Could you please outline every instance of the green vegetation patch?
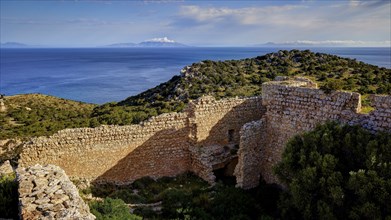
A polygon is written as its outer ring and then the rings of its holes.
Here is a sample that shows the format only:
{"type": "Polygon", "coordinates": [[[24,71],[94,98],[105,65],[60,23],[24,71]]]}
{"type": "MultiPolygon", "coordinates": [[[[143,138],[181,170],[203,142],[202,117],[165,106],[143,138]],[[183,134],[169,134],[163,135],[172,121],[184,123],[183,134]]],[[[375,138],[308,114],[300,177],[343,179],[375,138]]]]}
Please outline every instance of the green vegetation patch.
{"type": "Polygon", "coordinates": [[[391,134],[381,133],[375,135],[359,127],[352,127],[330,122],[317,128],[313,131],[296,136],[288,142],[281,161],[275,169],[276,173],[281,181],[287,186],[288,191],[284,193],[279,204],[283,219],[391,219],[391,134]]]}
{"type": "Polygon", "coordinates": [[[220,182],[213,186],[208,185],[205,181],[190,173],[186,173],[175,177],[164,177],[156,180],[146,177],[137,180],[129,186],[116,187],[114,186],[96,186],[91,189],[93,195],[103,197],[115,199],[124,201],[129,204],[158,204],[159,209],[154,209],[153,207],[140,205],[139,207],[135,208],[134,213],[146,219],[222,219],[255,219],[263,217],[269,220],[273,216],[277,215],[276,209],[279,196],[280,190],[277,186],[263,184],[259,187],[248,191],[225,185],[220,182]]]}
{"type": "Polygon", "coordinates": [[[91,213],[95,215],[97,220],[125,220],[123,219],[130,220],[142,220],[142,217],[135,215],[130,213],[128,206],[121,200],[119,199],[115,199],[107,198],[102,201],[94,201],[89,204],[91,211],[91,213]]]}
{"type": "Polygon", "coordinates": [[[0,139],[4,139],[16,137],[22,137],[40,136],[52,134],[57,131],[67,128],[88,127],[92,124],[91,114],[93,109],[96,105],[83,103],[40,94],[28,94],[24,95],[7,96],[4,101],[7,109],[6,112],[0,112],[0,139]]]}
{"type": "Polygon", "coordinates": [[[12,174],[0,176],[0,218],[9,219],[18,219],[18,185],[15,179],[16,177],[15,173],[12,173],[12,174]]]}

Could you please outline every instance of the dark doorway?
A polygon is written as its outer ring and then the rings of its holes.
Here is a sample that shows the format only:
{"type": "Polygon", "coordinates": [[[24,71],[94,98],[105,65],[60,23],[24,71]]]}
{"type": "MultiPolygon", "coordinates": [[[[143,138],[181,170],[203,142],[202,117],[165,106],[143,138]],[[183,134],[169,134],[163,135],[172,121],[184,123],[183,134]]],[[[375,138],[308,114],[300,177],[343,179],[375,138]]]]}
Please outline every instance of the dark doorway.
{"type": "Polygon", "coordinates": [[[228,129],[228,142],[231,143],[234,141],[234,129],[230,129],[229,131],[228,129]]]}
{"type": "Polygon", "coordinates": [[[225,184],[226,185],[236,185],[236,178],[234,175],[234,171],[236,166],[238,162],[238,160],[239,159],[235,158],[230,161],[223,167],[215,170],[213,171],[215,176],[216,176],[216,182],[221,182],[225,184]]]}

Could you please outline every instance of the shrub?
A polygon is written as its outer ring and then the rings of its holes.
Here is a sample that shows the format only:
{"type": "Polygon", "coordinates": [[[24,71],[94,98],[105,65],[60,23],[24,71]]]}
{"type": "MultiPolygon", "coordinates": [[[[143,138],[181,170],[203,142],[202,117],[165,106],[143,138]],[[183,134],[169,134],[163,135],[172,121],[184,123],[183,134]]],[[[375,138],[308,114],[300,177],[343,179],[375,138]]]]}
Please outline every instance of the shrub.
{"type": "Polygon", "coordinates": [[[16,181],[15,180],[15,174],[11,174],[9,175],[5,175],[1,176],[0,181],[0,218],[3,218],[8,219],[6,218],[18,219],[18,185],[16,181]]]}
{"type": "Polygon", "coordinates": [[[296,136],[289,141],[283,154],[281,162],[276,166],[275,171],[279,178],[288,187],[288,192],[282,197],[280,206],[284,217],[288,217],[296,213],[298,218],[311,219],[325,218],[330,219],[383,219],[391,217],[391,171],[390,167],[391,157],[391,134],[380,133],[375,135],[359,127],[343,126],[333,122],[318,127],[313,131],[296,136]]]}
{"type": "Polygon", "coordinates": [[[90,205],[91,213],[96,216],[97,220],[121,220],[125,219],[130,220],[140,220],[143,218],[141,217],[130,213],[130,209],[127,206],[122,200],[118,199],[115,199],[107,198],[102,201],[96,201],[90,202],[89,207],[90,205]]]}

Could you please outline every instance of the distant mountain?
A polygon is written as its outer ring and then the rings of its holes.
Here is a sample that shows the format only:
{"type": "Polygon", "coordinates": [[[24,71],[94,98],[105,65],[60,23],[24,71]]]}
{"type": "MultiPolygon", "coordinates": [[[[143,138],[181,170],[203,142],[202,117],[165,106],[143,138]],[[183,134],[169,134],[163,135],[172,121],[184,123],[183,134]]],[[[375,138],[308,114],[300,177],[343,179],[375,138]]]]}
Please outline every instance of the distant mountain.
{"type": "Polygon", "coordinates": [[[118,48],[133,47],[188,47],[188,45],[183,44],[176,42],[173,40],[166,38],[168,37],[165,37],[161,38],[155,38],[148,40],[142,42],[137,44],[133,43],[120,43],[112,44],[104,47],[114,47],[118,48]]]}
{"type": "Polygon", "coordinates": [[[138,46],[145,47],[186,47],[188,46],[183,44],[173,41],[175,40],[171,40],[166,37],[162,38],[156,38],[139,43],[138,46]]]}
{"type": "Polygon", "coordinates": [[[30,46],[28,45],[16,42],[5,42],[7,43],[2,43],[0,44],[0,48],[25,48],[30,46]]]}

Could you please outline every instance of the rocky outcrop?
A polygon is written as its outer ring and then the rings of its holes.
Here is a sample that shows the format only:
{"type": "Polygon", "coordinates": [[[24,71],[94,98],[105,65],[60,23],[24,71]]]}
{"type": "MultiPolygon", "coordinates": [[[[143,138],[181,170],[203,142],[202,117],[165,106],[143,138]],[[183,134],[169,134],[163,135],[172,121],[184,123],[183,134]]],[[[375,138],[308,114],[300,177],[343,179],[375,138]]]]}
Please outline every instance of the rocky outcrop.
{"type": "Polygon", "coordinates": [[[25,220],[34,219],[69,219],[92,220],[96,217],[90,213],[88,205],[80,198],[77,188],[76,188],[62,169],[56,166],[52,165],[43,166],[39,165],[35,165],[27,168],[17,168],[17,179],[19,183],[19,189],[20,217],[25,220]]]}

